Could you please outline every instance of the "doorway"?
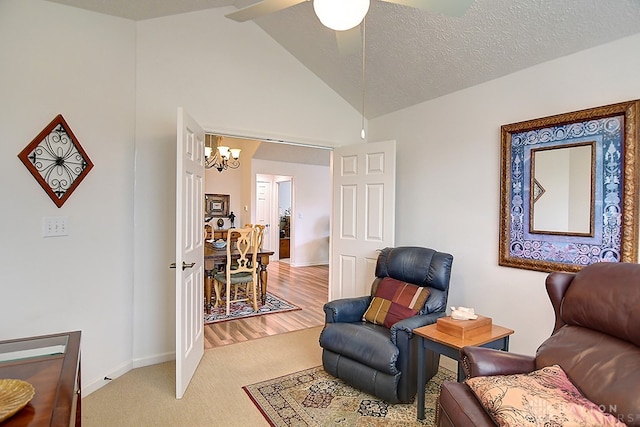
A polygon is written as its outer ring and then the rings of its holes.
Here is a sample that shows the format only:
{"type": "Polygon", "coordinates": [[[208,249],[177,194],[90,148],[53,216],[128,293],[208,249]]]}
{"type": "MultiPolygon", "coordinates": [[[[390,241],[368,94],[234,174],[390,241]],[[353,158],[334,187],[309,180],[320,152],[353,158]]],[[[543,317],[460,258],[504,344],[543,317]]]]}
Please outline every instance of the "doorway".
{"type": "Polygon", "coordinates": [[[257,174],[255,190],[255,213],[256,223],[265,225],[265,239],[262,246],[275,252],[272,259],[279,260],[289,263],[293,263],[295,259],[295,237],[293,176],[257,174]]]}
{"type": "MultiPolygon", "coordinates": [[[[272,260],[279,260],[280,232],[280,221],[288,205],[279,211],[278,197],[280,182],[291,182],[290,189],[283,187],[282,194],[290,195],[289,236],[289,254],[284,253],[282,259],[287,260],[293,266],[303,266],[329,263],[329,230],[331,210],[330,177],[330,163],[332,148],[252,139],[246,137],[228,136],[211,131],[211,135],[223,136],[228,145],[242,149],[239,168],[220,171],[213,169],[206,170],[205,193],[230,195],[229,210],[234,212],[236,224],[256,223],[265,225],[263,248],[275,251],[272,260]]],[[[224,217],[224,228],[228,227],[231,221],[224,217]]]]}
{"type": "Polygon", "coordinates": [[[292,181],[290,176],[287,180],[277,182],[277,197],[279,234],[279,260],[285,262],[289,262],[294,248],[291,243],[295,241],[292,238],[292,225],[291,221],[293,216],[292,206],[293,208],[292,197],[292,181]]]}

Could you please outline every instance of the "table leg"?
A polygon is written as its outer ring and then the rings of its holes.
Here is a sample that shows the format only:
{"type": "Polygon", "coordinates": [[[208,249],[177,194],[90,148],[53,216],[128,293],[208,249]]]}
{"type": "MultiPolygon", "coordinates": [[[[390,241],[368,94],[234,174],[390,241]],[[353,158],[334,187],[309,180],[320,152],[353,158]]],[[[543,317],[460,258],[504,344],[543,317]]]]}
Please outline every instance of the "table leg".
{"type": "Polygon", "coordinates": [[[267,267],[269,263],[269,255],[260,256],[259,263],[259,279],[261,295],[261,303],[264,305],[266,301],[267,285],[268,278],[267,267]]]}
{"type": "Polygon", "coordinates": [[[459,351],[456,349],[420,336],[420,340],[418,347],[418,376],[417,399],[417,418],[421,420],[425,418],[425,393],[426,371],[425,362],[427,350],[446,356],[458,361],[458,381],[464,378],[459,360],[459,351]]]}
{"type": "Polygon", "coordinates": [[[457,372],[457,382],[463,382],[465,379],[466,375],[465,375],[462,363],[463,362],[458,359],[457,360],[457,367],[458,365],[457,372]]]}
{"type": "Polygon", "coordinates": [[[425,419],[425,387],[424,385],[426,377],[425,360],[425,356],[424,337],[418,337],[418,349],[417,360],[418,364],[417,377],[418,384],[417,385],[417,418],[421,420],[425,419]]]}
{"type": "Polygon", "coordinates": [[[503,341],[502,346],[500,349],[503,351],[508,351],[509,347],[509,336],[507,336],[503,338],[503,341]]]}
{"type": "Polygon", "coordinates": [[[208,314],[210,313],[211,307],[212,285],[213,279],[210,275],[208,271],[205,271],[205,280],[204,278],[205,284],[204,282],[205,290],[205,308],[208,314]]]}

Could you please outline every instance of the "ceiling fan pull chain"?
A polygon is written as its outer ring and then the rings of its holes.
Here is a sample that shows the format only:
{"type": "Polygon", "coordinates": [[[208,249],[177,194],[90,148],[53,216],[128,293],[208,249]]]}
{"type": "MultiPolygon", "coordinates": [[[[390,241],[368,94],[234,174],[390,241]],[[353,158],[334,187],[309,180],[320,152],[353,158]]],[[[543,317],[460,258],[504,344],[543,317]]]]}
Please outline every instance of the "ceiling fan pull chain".
{"type": "Polygon", "coordinates": [[[366,74],[366,16],[362,22],[362,77],[362,105],[361,109],[362,119],[361,137],[364,141],[366,139],[365,124],[365,88],[366,84],[365,80],[366,74]]]}

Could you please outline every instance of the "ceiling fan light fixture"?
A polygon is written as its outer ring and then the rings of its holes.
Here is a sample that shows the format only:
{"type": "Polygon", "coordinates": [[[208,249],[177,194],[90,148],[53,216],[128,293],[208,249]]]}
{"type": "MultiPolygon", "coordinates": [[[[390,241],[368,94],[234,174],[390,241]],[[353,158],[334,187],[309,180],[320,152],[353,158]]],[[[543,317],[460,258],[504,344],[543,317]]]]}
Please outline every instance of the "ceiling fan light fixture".
{"type": "Polygon", "coordinates": [[[370,5],[370,0],[313,0],[314,11],[322,24],[331,29],[338,31],[345,31],[355,27],[360,24],[367,13],[370,5]]]}

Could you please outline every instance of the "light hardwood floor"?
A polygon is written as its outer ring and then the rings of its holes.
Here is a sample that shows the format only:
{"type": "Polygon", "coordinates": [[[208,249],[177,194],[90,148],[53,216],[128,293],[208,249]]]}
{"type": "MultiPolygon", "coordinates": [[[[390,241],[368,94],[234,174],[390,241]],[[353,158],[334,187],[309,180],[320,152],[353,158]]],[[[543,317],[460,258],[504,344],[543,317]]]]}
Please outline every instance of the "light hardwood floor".
{"type": "Polygon", "coordinates": [[[268,291],[289,302],[301,308],[295,311],[271,314],[250,318],[228,321],[209,325],[205,325],[205,349],[217,347],[267,336],[324,325],[324,314],[322,308],[328,299],[328,265],[300,267],[292,267],[289,263],[273,261],[268,265],[268,291]]]}

